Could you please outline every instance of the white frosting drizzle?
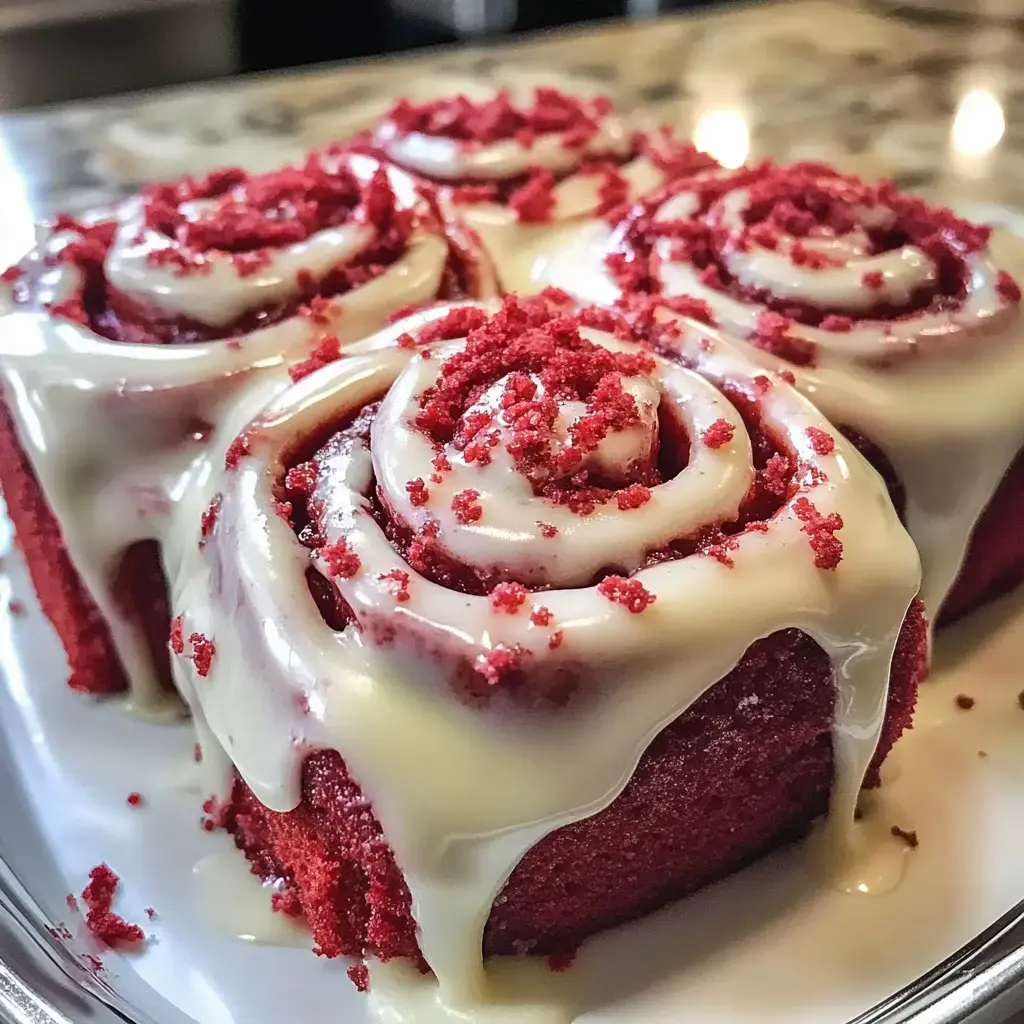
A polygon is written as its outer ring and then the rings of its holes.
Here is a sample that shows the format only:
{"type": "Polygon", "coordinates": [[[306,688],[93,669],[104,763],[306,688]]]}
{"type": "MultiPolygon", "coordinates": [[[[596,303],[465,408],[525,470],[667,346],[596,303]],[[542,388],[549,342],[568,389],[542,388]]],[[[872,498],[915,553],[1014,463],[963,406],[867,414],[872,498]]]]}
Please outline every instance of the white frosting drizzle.
{"type": "Polygon", "coordinates": [[[385,121],[375,132],[376,140],[396,163],[429,178],[441,181],[468,181],[483,182],[508,179],[520,176],[533,169],[544,169],[560,175],[574,170],[587,159],[627,157],[630,153],[632,128],[625,119],[610,113],[597,119],[597,131],[582,145],[566,145],[562,133],[539,134],[529,146],[515,139],[503,139],[487,143],[476,143],[418,132],[401,133],[392,121],[385,121]]]}
{"type": "MultiPolygon", "coordinates": [[[[69,557],[110,627],[114,643],[129,678],[133,700],[142,706],[159,705],[162,696],[145,642],[111,594],[111,573],[132,541],[155,538],[164,544],[166,569],[173,581],[174,565],[166,562],[175,505],[182,499],[182,474],[203,444],[187,439],[187,423],[218,425],[233,404],[266,387],[270,394],[289,385],[288,366],[302,360],[326,333],[345,343],[366,336],[402,306],[430,303],[437,295],[448,252],[444,236],[423,226],[415,229],[405,255],[378,277],[344,294],[330,298],[315,321],[301,314],[230,340],[186,345],[124,344],[99,338],[89,328],[51,316],[44,306],[71,297],[79,283],[80,270],[70,264],[47,265],[72,237],[67,232],[53,236],[24,262],[25,279],[32,292],[32,302],[14,302],[6,285],[0,290],[0,374],[21,443],[27,451],[46,497],[61,526],[69,557]]],[[[197,286],[209,287],[211,278],[196,277],[197,286]]],[[[135,205],[117,213],[127,221],[135,205]]],[[[202,300],[217,303],[213,292],[202,300]]]]}
{"type": "MultiPolygon", "coordinates": [[[[398,425],[435,371],[431,361],[390,344],[394,330],[269,401],[248,433],[250,453],[232,470],[223,470],[223,453],[251,411],[241,405],[224,420],[214,444],[191,464],[175,550],[174,608],[184,614],[184,631],[200,630],[217,645],[209,675],[200,678],[187,658],[175,660],[178,683],[259,799],[277,811],[296,806],[303,754],[320,746],[338,749],[372,802],[411,891],[422,951],[438,978],[440,1004],[473,1020],[498,997],[481,962],[481,939],[493,900],[526,850],[555,828],[598,812],[619,794],[651,739],[736,664],[752,641],[786,627],[803,628],[832,656],[837,684],[833,820],[847,839],[861,780],[874,752],[884,712],[890,660],[904,612],[917,590],[920,564],[876,474],[841,437],[829,456],[817,455],[805,430],[828,426],[812,406],[776,378],[762,399],[765,422],[793,451],[828,475],[807,493],[822,514],[841,513],[844,556],[836,570],[817,570],[809,541],[790,505],[778,512],[767,533],[742,534],[730,569],[709,557],[692,557],[640,570],[635,576],[658,600],[634,615],[582,583],[592,554],[584,523],[575,537],[547,541],[559,555],[551,571],[575,588],[545,591],[541,598],[565,639],[556,651],[546,644],[551,631],[532,626],[526,609],[515,615],[495,611],[488,598],[462,595],[420,577],[394,550],[365,506],[373,470],[393,490],[413,467],[423,479],[431,474],[398,425]],[[387,393],[372,433],[372,455],[359,443],[337,451],[323,470],[327,541],[343,538],[362,563],[355,577],[333,581],[364,629],[332,633],[320,616],[305,584],[310,555],[274,510],[272,487],[295,440],[387,393]],[[499,723],[461,706],[447,692],[449,658],[423,657],[424,650],[472,658],[512,643],[531,652],[531,669],[557,668],[567,657],[584,666],[589,700],[545,719],[506,717],[499,723]],[[223,494],[215,530],[198,548],[198,516],[215,493],[223,494]],[[401,603],[381,576],[397,568],[410,574],[409,599],[401,603]],[[394,643],[375,647],[372,627],[383,618],[394,627],[394,643]]],[[[676,480],[654,488],[648,520],[636,509],[616,516],[657,542],[668,522],[686,530],[697,502],[716,520],[733,512],[739,483],[752,477],[750,443],[743,433],[715,452],[694,438],[690,464],[676,480]]],[[[711,384],[727,379],[754,395],[749,363],[720,338],[706,353],[695,330],[682,342],[700,374],[660,361],[635,392],[661,402],[683,402],[694,425],[727,410],[711,384]]],[[[532,541],[496,527],[491,539],[490,560],[529,561],[532,541]]],[[[522,496],[489,480],[484,522],[507,523],[522,496]]],[[[472,553],[482,541],[447,522],[438,537],[447,548],[472,553]]],[[[464,466],[453,472],[481,482],[491,467],[464,466]]],[[[600,332],[585,332],[595,342],[615,350],[621,343],[600,332]]]]}
{"type": "MultiPolygon", "coordinates": [[[[935,617],[957,577],[975,525],[1011,462],[1024,444],[1024,352],[1019,308],[999,296],[998,268],[1007,267],[1020,281],[1024,264],[1019,243],[1005,232],[993,231],[988,249],[968,256],[967,299],[957,311],[913,314],[893,321],[860,321],[848,332],[793,324],[786,335],[819,346],[815,367],[794,366],[750,343],[746,353],[766,367],[793,372],[797,385],[834,423],[856,430],[883,450],[907,489],[906,523],[920,550],[924,568],[922,595],[930,616],[935,617]]],[[[800,240],[843,264],[818,270],[794,265],[785,258],[794,241],[783,236],[777,252],[752,247],[749,252],[729,251],[729,270],[774,294],[858,313],[881,297],[896,303],[934,277],[934,263],[922,252],[909,246],[881,256],[867,256],[863,230],[845,236],[800,240]],[[869,271],[882,272],[883,289],[867,289],[862,276],[869,271]]],[[[621,230],[596,224],[536,262],[533,287],[554,284],[582,301],[610,305],[623,294],[604,261],[621,243],[621,230]]],[[[762,304],[740,301],[702,283],[691,265],[671,259],[671,240],[658,240],[656,269],[665,295],[690,295],[708,303],[719,327],[737,340],[753,337],[762,304]]],[[[699,209],[694,193],[682,192],[666,202],[657,215],[664,220],[686,219],[699,209]]],[[[727,193],[714,214],[734,230],[749,195],[745,189],[727,193]]],[[[859,210],[863,227],[885,224],[886,209],[859,210]]]]}
{"type": "Polygon", "coordinates": [[[418,133],[400,134],[388,120],[377,128],[376,138],[386,154],[402,166],[439,183],[460,181],[474,184],[507,181],[535,168],[550,170],[559,179],[552,189],[554,202],[549,219],[542,223],[521,223],[515,211],[499,203],[455,201],[452,189],[441,189],[440,197],[442,209],[449,220],[461,220],[480,237],[495,266],[505,292],[531,292],[532,266],[537,254],[572,236],[594,217],[601,204],[600,189],[604,179],[601,173],[578,173],[578,168],[590,159],[613,159],[621,163],[617,170],[627,184],[627,200],[635,199],[659,187],[666,175],[645,155],[629,159],[636,123],[610,112],[596,118],[599,130],[582,146],[566,146],[562,133],[538,134],[530,147],[512,138],[482,145],[418,133]]]}
{"type": "MultiPolygon", "coordinates": [[[[146,226],[144,198],[138,196],[123,203],[118,210],[119,226],[104,263],[105,275],[115,288],[134,299],[147,303],[168,315],[186,317],[214,327],[227,327],[246,312],[291,299],[298,293],[297,277],[304,272],[319,282],[329,271],[356,261],[377,236],[362,207],[358,207],[349,221],[314,233],[305,240],[269,251],[264,267],[243,277],[232,262],[232,253],[215,250],[201,254],[190,254],[180,241],[146,226]],[[188,261],[195,260],[202,265],[183,275],[174,265],[155,265],[150,258],[160,252],[175,252],[188,261]]],[[[394,167],[386,169],[399,209],[410,209],[422,204],[412,179],[394,167]]],[[[350,153],[339,160],[365,186],[383,165],[371,157],[350,153]]],[[[410,241],[409,252],[401,262],[411,261],[413,273],[437,259],[433,252],[419,254],[424,239],[435,234],[420,225],[410,241]]],[[[179,209],[190,222],[201,221],[205,211],[216,206],[214,199],[182,203],[179,209]]],[[[236,187],[244,194],[244,185],[236,187]]]]}

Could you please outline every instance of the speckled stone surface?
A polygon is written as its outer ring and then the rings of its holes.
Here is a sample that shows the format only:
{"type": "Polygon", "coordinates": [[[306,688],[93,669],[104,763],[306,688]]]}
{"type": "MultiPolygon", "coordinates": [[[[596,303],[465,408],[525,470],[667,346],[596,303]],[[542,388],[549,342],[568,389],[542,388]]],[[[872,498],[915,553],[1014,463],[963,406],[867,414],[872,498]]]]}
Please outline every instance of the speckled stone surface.
{"type": "Polygon", "coordinates": [[[536,37],[487,49],[465,49],[268,77],[231,80],[127,98],[79,104],[0,118],[0,256],[15,256],[32,220],[60,209],[78,211],[124,194],[141,182],[229,163],[265,168],[293,158],[312,145],[352,133],[399,93],[417,91],[427,80],[454,73],[500,78],[547,69],[592,77],[623,106],[643,104],[683,134],[691,134],[727,162],[759,157],[823,159],[868,176],[894,176],[902,186],[948,202],[981,201],[1024,206],[1024,8],[1015,0],[783,0],[694,17],[675,16],[536,37]]]}

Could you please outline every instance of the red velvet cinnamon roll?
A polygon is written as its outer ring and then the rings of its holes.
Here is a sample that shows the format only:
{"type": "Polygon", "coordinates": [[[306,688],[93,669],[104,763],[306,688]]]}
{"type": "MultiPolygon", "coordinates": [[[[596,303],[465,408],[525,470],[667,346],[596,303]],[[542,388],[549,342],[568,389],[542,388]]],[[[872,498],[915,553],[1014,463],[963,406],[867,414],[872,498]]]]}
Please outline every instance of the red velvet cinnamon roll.
{"type": "Polygon", "coordinates": [[[170,686],[165,650],[169,624],[159,550],[182,477],[217,425],[226,403],[244,389],[289,384],[288,366],[304,358],[322,362],[346,341],[377,329],[397,310],[488,288],[485,279],[457,253],[411,177],[368,156],[339,153],[312,157],[302,166],[250,177],[235,169],[149,188],[104,217],[82,222],[61,218],[46,243],[5,275],[0,316],[0,358],[4,405],[0,418],[0,482],[42,606],[60,635],[69,659],[71,687],[90,692],[117,692],[130,682],[143,693],[170,686]]]}
{"type": "Polygon", "coordinates": [[[203,527],[183,556],[173,597],[175,673],[207,738],[207,762],[222,753],[236,774],[221,817],[260,874],[285,879],[284,903],[307,916],[321,953],[423,959],[436,975],[446,1004],[458,1008],[493,999],[481,957],[497,953],[564,953],[601,928],[640,915],[723,875],[806,828],[831,805],[831,826],[850,840],[856,795],[909,721],[925,651],[917,555],[876,474],[852,445],[785,381],[695,328],[673,337],[673,359],[659,355],[615,316],[592,309],[573,316],[547,296],[506,302],[493,316],[473,305],[398,324],[298,383],[212,451],[190,514],[203,527]]]}
{"type": "Polygon", "coordinates": [[[484,100],[461,95],[416,104],[405,99],[396,104],[374,133],[373,141],[388,159],[437,186],[439,204],[446,221],[464,224],[482,240],[506,290],[528,290],[531,263],[553,240],[656,188],[670,178],[716,165],[713,159],[686,144],[676,143],[665,132],[642,133],[626,118],[615,113],[608,97],[581,98],[550,88],[539,88],[518,98],[505,91],[484,100]]]}
{"type": "Polygon", "coordinates": [[[765,164],[732,172],[712,171],[673,185],[633,209],[616,228],[598,229],[559,252],[541,276],[584,300],[608,303],[652,296],[747,343],[749,353],[764,365],[786,372],[823,412],[861,445],[884,476],[923,557],[924,579],[922,594],[930,613],[950,621],[1017,583],[1024,575],[1024,537],[1016,524],[1024,504],[1024,362],[1019,287],[1009,271],[1022,265],[1020,245],[1009,237],[898,192],[891,183],[869,184],[814,163],[784,168],[765,164]]]}

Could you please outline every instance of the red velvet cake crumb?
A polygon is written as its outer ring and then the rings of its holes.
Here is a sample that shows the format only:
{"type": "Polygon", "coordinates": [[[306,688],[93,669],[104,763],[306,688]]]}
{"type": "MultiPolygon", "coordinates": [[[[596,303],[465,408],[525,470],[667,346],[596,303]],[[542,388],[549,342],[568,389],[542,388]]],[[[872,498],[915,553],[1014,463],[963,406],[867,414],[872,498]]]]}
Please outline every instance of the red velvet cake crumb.
{"type": "Polygon", "coordinates": [[[369,992],[369,971],[366,963],[358,963],[350,966],[347,970],[347,975],[359,992],[364,993],[369,992]]]}
{"type": "Polygon", "coordinates": [[[547,539],[554,539],[558,534],[558,529],[554,525],[543,523],[538,523],[539,529],[542,536],[547,539]]]}
{"type": "Polygon", "coordinates": [[[1016,303],[1021,300],[1021,288],[1014,278],[1006,270],[1000,270],[997,276],[997,289],[999,293],[1007,302],[1016,303]]]}
{"type": "Polygon", "coordinates": [[[21,617],[25,615],[26,611],[26,606],[22,601],[16,598],[11,598],[8,603],[8,609],[11,615],[15,617],[21,617]]]}
{"type": "Polygon", "coordinates": [[[118,876],[105,864],[100,864],[90,871],[90,881],[84,890],[81,898],[89,909],[86,916],[86,923],[91,933],[102,943],[112,947],[142,942],[145,938],[143,931],[138,925],[130,924],[111,910],[114,897],[119,881],[118,876]]]}
{"type": "Polygon", "coordinates": [[[451,506],[458,522],[464,525],[478,521],[482,518],[483,508],[476,502],[480,495],[478,491],[470,488],[458,492],[453,498],[451,506]]]}
{"type": "Polygon", "coordinates": [[[905,830],[898,826],[893,825],[890,830],[892,835],[900,839],[911,849],[916,849],[919,845],[919,840],[916,831],[912,831],[905,830]]]}
{"type": "Polygon", "coordinates": [[[530,173],[524,183],[509,196],[508,204],[516,213],[519,220],[525,223],[542,223],[550,219],[556,204],[554,190],[556,182],[552,172],[545,170],[538,170],[530,173]]]}
{"type": "Polygon", "coordinates": [[[611,575],[606,577],[597,587],[599,593],[611,601],[622,605],[634,614],[643,612],[647,607],[655,602],[656,596],[647,591],[641,582],[636,579],[630,579],[620,576],[611,575]]]}
{"type": "Polygon", "coordinates": [[[812,443],[812,446],[815,452],[820,455],[829,455],[834,451],[835,445],[835,441],[832,435],[817,427],[812,426],[807,428],[806,432],[812,443]]]}
{"type": "Polygon", "coordinates": [[[652,493],[648,487],[639,483],[633,483],[618,492],[616,496],[617,507],[622,511],[637,510],[651,500],[652,493]]]}
{"type": "Polygon", "coordinates": [[[148,919],[153,920],[157,915],[155,909],[152,907],[147,907],[144,911],[148,919]]]}
{"type": "Polygon", "coordinates": [[[328,545],[320,549],[320,556],[326,561],[328,574],[333,578],[350,579],[358,573],[361,567],[361,561],[358,555],[349,549],[347,538],[342,537],[332,545],[328,545]]]}
{"type": "Polygon", "coordinates": [[[497,585],[490,593],[490,601],[493,608],[497,611],[512,615],[516,614],[525,603],[529,593],[524,585],[513,582],[505,582],[497,585]]]}
{"type": "Polygon", "coordinates": [[[205,678],[209,674],[216,651],[216,645],[203,634],[198,632],[194,632],[188,637],[193,649],[192,658],[198,675],[205,678]]]}
{"type": "Polygon", "coordinates": [[[407,602],[410,598],[410,593],[409,589],[410,579],[409,574],[403,570],[395,569],[385,574],[381,574],[378,578],[382,581],[395,584],[393,591],[398,602],[407,602]]]}
{"type": "Polygon", "coordinates": [[[862,282],[865,287],[874,290],[878,290],[884,287],[884,274],[880,271],[870,271],[862,274],[862,282]]]}
{"type": "Polygon", "coordinates": [[[733,424],[723,418],[718,418],[702,432],[701,439],[708,448],[717,449],[731,441],[735,430],[733,424]]]}
{"type": "Polygon", "coordinates": [[[599,131],[598,118],[610,113],[611,103],[605,96],[587,100],[552,88],[539,88],[535,91],[532,104],[516,105],[504,89],[491,99],[476,102],[463,95],[417,104],[407,99],[399,100],[385,117],[400,135],[415,133],[446,137],[467,143],[486,144],[515,138],[524,144],[539,135],[570,134],[572,145],[583,145],[599,131]]]}
{"type": "Polygon", "coordinates": [[[814,564],[818,569],[835,569],[841,561],[843,548],[841,541],[834,536],[835,532],[843,528],[842,516],[834,512],[824,517],[807,497],[799,497],[792,503],[793,511],[803,523],[802,532],[806,533],[810,539],[810,544],[815,557],[814,564]]]}
{"type": "Polygon", "coordinates": [[[510,674],[518,671],[522,665],[524,652],[517,647],[508,647],[500,644],[491,651],[480,655],[475,660],[474,668],[486,681],[491,686],[497,686],[510,674]]]}
{"type": "Polygon", "coordinates": [[[293,382],[297,382],[327,365],[341,358],[342,352],[340,340],[334,335],[328,335],[319,341],[307,359],[289,368],[289,374],[293,382]]]}
{"type": "Polygon", "coordinates": [[[200,546],[202,546],[213,530],[216,524],[223,498],[223,494],[219,493],[214,496],[206,510],[203,513],[201,519],[201,537],[200,546]]]}
{"type": "Polygon", "coordinates": [[[133,807],[136,807],[142,804],[143,799],[140,793],[136,792],[131,792],[126,799],[127,804],[133,807]]]}
{"type": "Polygon", "coordinates": [[[550,650],[556,650],[562,645],[564,638],[563,631],[557,630],[549,637],[548,646],[550,650]]]}
{"type": "Polygon", "coordinates": [[[422,478],[417,478],[407,482],[405,486],[409,497],[410,503],[415,507],[421,507],[426,506],[429,500],[429,492],[422,478]]]}
{"type": "Polygon", "coordinates": [[[250,454],[250,439],[246,433],[242,433],[235,438],[231,443],[228,448],[225,455],[225,468],[230,469],[236,469],[242,458],[250,454]]]}
{"type": "Polygon", "coordinates": [[[184,652],[183,615],[179,614],[172,622],[169,638],[169,646],[172,652],[181,656],[184,652]]]}
{"type": "Polygon", "coordinates": [[[552,622],[554,617],[552,612],[545,606],[538,605],[533,607],[531,614],[531,621],[535,626],[542,627],[546,627],[552,622]]]}

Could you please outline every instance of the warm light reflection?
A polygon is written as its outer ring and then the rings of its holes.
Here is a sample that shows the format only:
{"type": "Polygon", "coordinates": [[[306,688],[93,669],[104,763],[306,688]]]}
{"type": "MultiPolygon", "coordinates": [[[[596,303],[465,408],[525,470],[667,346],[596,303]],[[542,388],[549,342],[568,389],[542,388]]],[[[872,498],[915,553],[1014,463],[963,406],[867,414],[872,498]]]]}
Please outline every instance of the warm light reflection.
{"type": "Polygon", "coordinates": [[[978,157],[987,154],[998,145],[1005,131],[1005,119],[1002,105],[990,90],[983,88],[973,88],[963,96],[957,108],[951,129],[952,145],[959,154],[970,157],[978,157]]]}
{"type": "Polygon", "coordinates": [[[693,134],[694,144],[701,150],[711,155],[725,167],[731,169],[740,167],[746,161],[750,147],[750,136],[747,120],[741,112],[735,109],[712,109],[701,114],[696,123],[693,134]]]}
{"type": "Polygon", "coordinates": [[[21,258],[35,244],[34,217],[28,199],[24,181],[15,164],[2,133],[0,131],[0,271],[21,258]]]}

